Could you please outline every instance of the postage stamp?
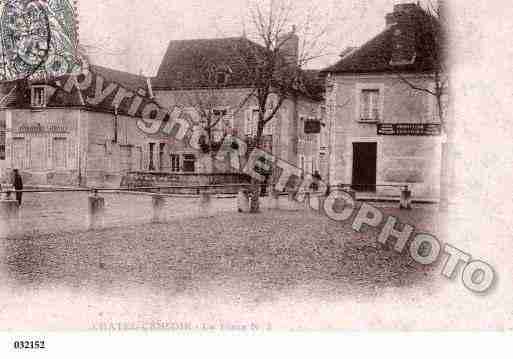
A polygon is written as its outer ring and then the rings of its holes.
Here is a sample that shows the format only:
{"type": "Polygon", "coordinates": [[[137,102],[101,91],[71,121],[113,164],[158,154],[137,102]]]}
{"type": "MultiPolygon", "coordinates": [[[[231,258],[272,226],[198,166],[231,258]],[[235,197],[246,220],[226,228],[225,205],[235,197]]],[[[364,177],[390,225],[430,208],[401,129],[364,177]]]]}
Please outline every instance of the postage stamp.
{"type": "Polygon", "coordinates": [[[0,4],[0,34],[1,45],[0,50],[1,54],[0,81],[10,81],[20,79],[31,79],[55,77],[79,71],[80,65],[77,47],[78,43],[75,21],[74,9],[68,0],[52,0],[48,1],[36,0],[8,0],[0,4]]]}

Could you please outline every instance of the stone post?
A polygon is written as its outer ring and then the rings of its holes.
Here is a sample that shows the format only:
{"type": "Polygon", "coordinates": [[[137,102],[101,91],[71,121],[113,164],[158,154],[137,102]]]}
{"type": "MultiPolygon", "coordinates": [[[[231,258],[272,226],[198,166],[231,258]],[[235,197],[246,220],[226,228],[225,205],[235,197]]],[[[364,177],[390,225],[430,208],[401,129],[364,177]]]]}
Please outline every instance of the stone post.
{"type": "Polygon", "coordinates": [[[272,188],[270,192],[271,194],[271,200],[272,202],[271,207],[274,209],[279,209],[279,194],[280,194],[277,190],[273,189],[272,188]]]}
{"type": "Polygon", "coordinates": [[[207,215],[209,212],[211,208],[212,203],[211,200],[211,194],[206,191],[200,193],[200,211],[203,215],[207,215]]]}
{"type": "Polygon", "coordinates": [[[88,225],[90,230],[100,228],[104,225],[105,202],[104,198],[99,196],[97,190],[93,190],[93,192],[88,198],[88,219],[89,217],[88,225]]]}
{"type": "Polygon", "coordinates": [[[294,202],[295,194],[293,190],[291,189],[289,189],[288,192],[288,198],[289,202],[294,202]]]}
{"type": "Polygon", "coordinates": [[[250,211],[249,197],[248,192],[245,188],[242,188],[238,190],[237,201],[238,212],[245,213],[249,213],[250,211]]]}
{"type": "Polygon", "coordinates": [[[163,210],[165,203],[165,199],[163,195],[159,194],[155,194],[153,195],[152,196],[152,204],[153,212],[152,223],[158,223],[162,221],[163,221],[163,210]]]}
{"type": "Polygon", "coordinates": [[[11,238],[17,235],[19,228],[19,205],[17,201],[9,198],[5,198],[0,200],[0,238],[11,238]]]}
{"type": "Polygon", "coordinates": [[[310,197],[310,208],[315,211],[317,211],[321,210],[321,200],[322,192],[312,192],[312,193],[310,197]]]}
{"type": "Polygon", "coordinates": [[[311,197],[310,192],[306,191],[305,193],[304,200],[303,204],[305,209],[309,210],[310,208],[310,203],[311,197]]]}
{"type": "Polygon", "coordinates": [[[405,209],[409,210],[412,209],[411,204],[411,192],[408,187],[409,186],[406,186],[401,189],[400,208],[401,209],[405,209]]]}

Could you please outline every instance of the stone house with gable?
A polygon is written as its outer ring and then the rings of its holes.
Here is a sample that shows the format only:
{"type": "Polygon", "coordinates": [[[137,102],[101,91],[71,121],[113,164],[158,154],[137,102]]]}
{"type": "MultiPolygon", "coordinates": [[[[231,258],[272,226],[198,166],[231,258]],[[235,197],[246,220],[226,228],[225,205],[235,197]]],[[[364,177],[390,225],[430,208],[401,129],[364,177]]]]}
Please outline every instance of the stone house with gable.
{"type": "MultiPolygon", "coordinates": [[[[214,110],[221,118],[214,130],[214,140],[220,140],[224,134],[230,133],[250,143],[256,134],[259,108],[255,98],[251,96],[255,88],[246,73],[248,63],[241,64],[240,48],[250,48],[255,55],[261,50],[260,46],[244,37],[201,39],[171,41],[169,45],[156,75],[152,80],[152,86],[155,97],[162,105],[169,107],[178,104],[191,109],[201,107],[210,102],[215,102],[214,110]]],[[[273,119],[264,127],[263,140],[265,149],[285,161],[300,166],[303,152],[301,123],[303,119],[320,119],[320,109],[323,89],[322,82],[317,79],[317,73],[304,72],[302,89],[286,99],[273,119]]],[[[171,145],[166,151],[171,157],[180,159],[177,167],[165,165],[166,170],[181,171],[182,156],[190,156],[205,157],[200,153],[189,153],[178,145],[171,145]]],[[[294,34],[289,37],[283,51],[290,55],[289,60],[297,64],[299,38],[294,34]]],[[[221,163],[214,171],[232,171],[229,167],[223,168],[221,163]]],[[[208,166],[199,167],[204,171],[208,166]]],[[[252,61],[245,57],[244,61],[252,61]]],[[[305,170],[313,170],[311,166],[305,170]]]]}
{"type": "Polygon", "coordinates": [[[398,189],[379,185],[409,185],[416,197],[438,198],[440,189],[441,151],[441,126],[437,114],[435,96],[413,89],[402,79],[406,78],[421,87],[429,88],[434,85],[430,79],[434,68],[433,57],[429,50],[435,47],[429,45],[433,40],[423,27],[429,14],[415,4],[400,4],[394,6],[394,11],[386,16],[386,25],[384,30],[361,46],[344,52],[337,63],[323,70],[326,87],[326,121],[329,128],[330,137],[329,184],[352,184],[356,190],[384,196],[398,194],[398,189]]]}
{"type": "Polygon", "coordinates": [[[91,65],[87,71],[87,75],[67,76],[49,81],[28,83],[20,82],[7,84],[2,99],[0,114],[0,123],[3,128],[2,146],[4,150],[0,162],[3,182],[7,182],[12,169],[19,168],[26,183],[36,185],[99,186],[119,185],[122,177],[127,171],[143,171],[149,161],[147,152],[148,144],[154,140],[140,131],[135,124],[146,108],[153,108],[157,105],[148,95],[147,80],[143,77],[99,66],[91,65]],[[120,102],[118,97],[125,94],[131,94],[132,98],[125,97],[120,102]],[[114,102],[119,102],[117,106],[113,106],[114,102]]]}

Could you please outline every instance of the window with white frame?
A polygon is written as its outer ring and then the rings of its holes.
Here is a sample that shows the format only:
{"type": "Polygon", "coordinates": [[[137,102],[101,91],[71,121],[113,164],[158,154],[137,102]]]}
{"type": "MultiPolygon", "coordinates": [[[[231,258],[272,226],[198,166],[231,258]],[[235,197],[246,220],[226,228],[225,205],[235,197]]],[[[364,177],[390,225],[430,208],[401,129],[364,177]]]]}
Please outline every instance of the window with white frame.
{"type": "Polygon", "coordinates": [[[258,106],[254,108],[250,109],[245,112],[245,135],[249,136],[254,137],[257,135],[258,124],[259,118],[259,111],[258,106]]]}
{"type": "Polygon", "coordinates": [[[37,107],[41,108],[42,107],[46,107],[46,102],[45,89],[46,89],[44,85],[38,85],[36,86],[32,86],[31,89],[31,106],[33,107],[37,107]]]}
{"type": "Polygon", "coordinates": [[[380,114],[380,107],[381,102],[380,95],[380,90],[375,88],[371,89],[361,89],[360,94],[360,121],[379,121],[381,117],[380,114]]]}

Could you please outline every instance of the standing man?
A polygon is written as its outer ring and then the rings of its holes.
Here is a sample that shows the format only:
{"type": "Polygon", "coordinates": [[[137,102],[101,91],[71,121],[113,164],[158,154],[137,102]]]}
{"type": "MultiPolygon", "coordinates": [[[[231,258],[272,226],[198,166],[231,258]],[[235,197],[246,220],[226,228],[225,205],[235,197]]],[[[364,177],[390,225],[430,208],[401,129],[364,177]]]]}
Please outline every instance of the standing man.
{"type": "Polygon", "coordinates": [[[19,205],[21,206],[22,200],[22,195],[23,193],[18,191],[24,190],[23,189],[23,183],[21,175],[19,173],[18,169],[14,169],[13,172],[13,186],[16,192],[16,201],[17,199],[19,205]]]}
{"type": "Polygon", "coordinates": [[[319,184],[322,179],[319,172],[316,170],[313,175],[312,178],[313,178],[313,182],[311,184],[311,189],[315,192],[319,190],[319,184]]]}

